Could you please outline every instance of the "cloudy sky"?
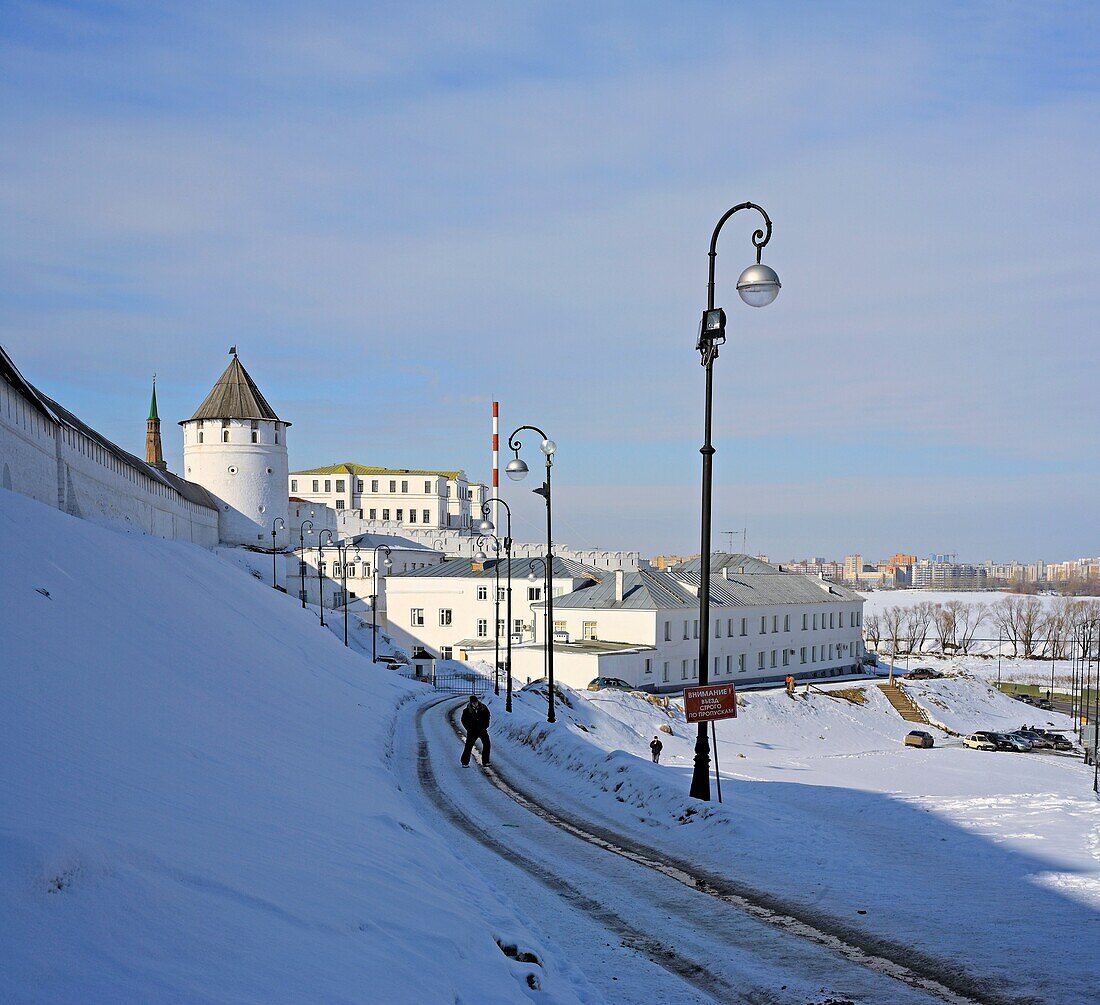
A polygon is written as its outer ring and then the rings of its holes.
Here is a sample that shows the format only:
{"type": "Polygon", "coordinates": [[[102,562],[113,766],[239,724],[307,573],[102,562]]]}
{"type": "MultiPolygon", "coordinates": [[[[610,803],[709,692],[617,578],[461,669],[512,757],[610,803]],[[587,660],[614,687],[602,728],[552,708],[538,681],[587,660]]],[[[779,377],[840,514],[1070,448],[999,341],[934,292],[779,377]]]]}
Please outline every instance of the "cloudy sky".
{"type": "MultiPolygon", "coordinates": [[[[707,240],[727,207],[749,199],[768,208],[776,228],[765,258],[784,279],[783,295],[766,311],[741,306],[732,285],[752,256],[750,213],[732,219],[718,249],[718,301],[728,309],[730,338],[716,366],[716,531],[748,527],[748,547],[776,557],[954,551],[967,558],[1059,558],[1098,553],[1098,404],[1100,21],[1097,4],[588,2],[579,3],[2,3],[0,8],[0,339],[29,378],[131,451],[142,452],[149,377],[157,371],[162,418],[187,418],[225,365],[231,343],[291,429],[291,467],[342,461],[489,471],[490,401],[500,399],[503,427],[537,423],[560,444],[554,491],[560,538],[577,545],[697,551],[702,378],[693,339],[705,295],[707,240]]],[[[522,537],[538,534],[540,499],[509,484],[522,537]]],[[[177,427],[166,420],[166,456],[178,469],[182,451],[177,427]]]]}

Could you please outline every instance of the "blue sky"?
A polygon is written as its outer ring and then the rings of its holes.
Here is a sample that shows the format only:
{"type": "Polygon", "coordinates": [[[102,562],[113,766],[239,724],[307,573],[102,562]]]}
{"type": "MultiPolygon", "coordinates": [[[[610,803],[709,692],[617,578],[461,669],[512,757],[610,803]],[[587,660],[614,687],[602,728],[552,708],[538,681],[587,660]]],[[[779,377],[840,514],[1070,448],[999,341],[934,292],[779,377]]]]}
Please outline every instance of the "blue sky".
{"type": "MultiPolygon", "coordinates": [[[[572,544],[696,551],[702,375],[693,347],[712,225],[727,207],[748,199],[766,206],[776,225],[765,259],[780,272],[785,290],[767,311],[741,307],[732,284],[752,255],[749,219],[730,221],[718,251],[718,300],[728,308],[730,340],[716,366],[716,530],[748,526],[749,546],[775,557],[950,551],[969,557],[1063,557],[1100,553],[1094,522],[1097,496],[1098,141],[1100,114],[1100,18],[1096,4],[777,4],[636,2],[595,4],[0,4],[0,339],[32,380],[131,450],[142,451],[149,375],[156,370],[163,418],[186,418],[221,370],[230,343],[287,420],[293,468],[348,459],[406,466],[457,466],[487,476],[489,401],[500,398],[504,428],[533,421],[559,442],[557,525],[572,544]]],[[[538,533],[538,498],[509,485],[522,532],[538,533]]],[[[179,466],[180,438],[166,421],[168,462],[179,466]]]]}

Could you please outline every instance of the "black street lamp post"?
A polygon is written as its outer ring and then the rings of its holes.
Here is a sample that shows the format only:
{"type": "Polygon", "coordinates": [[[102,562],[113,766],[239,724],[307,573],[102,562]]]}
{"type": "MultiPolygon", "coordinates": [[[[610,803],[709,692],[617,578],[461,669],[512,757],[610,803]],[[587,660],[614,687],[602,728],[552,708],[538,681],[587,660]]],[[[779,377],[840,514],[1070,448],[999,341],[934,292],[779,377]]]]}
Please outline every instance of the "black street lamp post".
{"type": "MultiPolygon", "coordinates": [[[[699,653],[698,682],[701,687],[709,682],[710,599],[713,454],[712,433],[713,369],[720,345],[725,343],[725,311],[714,306],[715,261],[717,240],[726,221],[740,210],[757,210],[764,218],[766,230],[756,229],[751,236],[758,260],[743,271],[737,282],[737,292],[748,306],[763,307],[774,301],[780,289],[779,277],[771,268],[760,263],[761,253],[771,238],[772,223],[765,210],[749,201],[729,209],[716,224],[710,242],[707,305],[701,319],[696,349],[701,354],[701,363],[705,368],[705,397],[704,442],[700,450],[702,457],[701,528],[699,609],[699,653]]],[[[698,724],[694,764],[690,793],[693,798],[710,801],[710,749],[707,721],[698,724]]]]}
{"type": "Polygon", "coordinates": [[[478,527],[482,534],[495,532],[495,527],[490,519],[490,504],[494,502],[504,507],[507,519],[505,536],[503,541],[506,558],[506,576],[507,580],[506,597],[507,640],[506,647],[506,697],[505,710],[510,713],[512,709],[512,645],[513,623],[512,590],[512,543],[510,506],[503,500],[498,497],[491,497],[482,504],[483,519],[478,527]]]}
{"type": "MultiPolygon", "coordinates": [[[[348,624],[348,604],[347,571],[349,543],[337,541],[335,545],[337,552],[337,556],[341,569],[341,581],[343,608],[343,638],[345,647],[349,647],[348,624]]],[[[361,556],[360,549],[352,543],[351,547],[354,551],[354,561],[360,560],[361,556]]]]}
{"type": "Polygon", "coordinates": [[[271,535],[272,539],[273,584],[273,589],[277,589],[277,570],[276,545],[277,525],[282,525],[282,529],[286,530],[285,520],[281,517],[276,517],[272,525],[271,535]]]}
{"type": "Polygon", "coordinates": [[[323,550],[324,546],[323,538],[325,534],[328,534],[330,543],[332,543],[334,536],[332,531],[326,528],[321,531],[318,536],[318,568],[319,590],[319,600],[320,622],[321,627],[325,627],[324,614],[324,598],[323,594],[324,572],[325,571],[323,550]]]}
{"type": "MultiPolygon", "coordinates": [[[[527,578],[529,582],[537,582],[535,570],[536,565],[540,568],[543,582],[543,590],[549,593],[548,564],[541,557],[528,558],[529,569],[527,578]]],[[[547,615],[545,605],[543,608],[544,634],[549,640],[550,634],[547,628],[547,615]]],[[[546,674],[546,656],[549,646],[544,644],[544,677],[546,674]]],[[[534,621],[532,627],[532,635],[535,636],[534,621]]]]}
{"type": "Polygon", "coordinates": [[[479,550],[474,560],[484,562],[488,557],[484,550],[488,542],[492,542],[494,556],[494,693],[499,697],[500,689],[499,679],[500,675],[500,617],[500,567],[501,541],[492,533],[480,535],[476,542],[479,550]]]}
{"type": "Polygon", "coordinates": [[[307,565],[306,565],[304,544],[305,528],[308,523],[311,535],[314,527],[312,520],[307,519],[302,522],[300,529],[300,549],[299,566],[301,598],[302,609],[306,609],[306,596],[307,592],[306,571],[307,565]]]}
{"type": "Polygon", "coordinates": [[[393,566],[391,547],[384,545],[374,547],[372,561],[372,576],[373,590],[371,598],[372,618],[372,663],[377,663],[378,605],[378,556],[380,552],[385,553],[386,557],[384,563],[387,570],[393,566]]]}
{"type": "Polygon", "coordinates": [[[546,598],[546,654],[548,688],[549,692],[547,722],[556,722],[554,684],[553,620],[553,604],[552,591],[549,587],[552,574],[552,509],[551,472],[556,445],[540,428],[530,425],[519,426],[510,436],[508,444],[515,456],[506,466],[507,475],[514,480],[522,480],[529,472],[528,465],[518,456],[523,444],[515,438],[521,431],[530,430],[543,438],[540,447],[545,457],[545,481],[541,487],[532,491],[544,497],[546,509],[546,528],[547,536],[545,562],[548,588],[546,598]]]}

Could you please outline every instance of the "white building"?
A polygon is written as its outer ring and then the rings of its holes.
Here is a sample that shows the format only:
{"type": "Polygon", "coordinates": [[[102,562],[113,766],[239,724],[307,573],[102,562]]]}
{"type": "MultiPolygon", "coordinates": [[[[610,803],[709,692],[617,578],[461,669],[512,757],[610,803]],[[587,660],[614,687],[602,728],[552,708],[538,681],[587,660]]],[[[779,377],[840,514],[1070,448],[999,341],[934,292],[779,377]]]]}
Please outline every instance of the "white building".
{"type": "MultiPolygon", "coordinates": [[[[492,558],[484,562],[459,557],[430,568],[395,573],[386,578],[385,606],[387,630],[397,643],[407,648],[420,646],[438,658],[456,658],[483,645],[492,650],[494,643],[494,619],[502,650],[506,646],[509,627],[506,623],[507,560],[492,558]],[[495,597],[499,597],[499,618],[497,610],[495,597]]],[[[543,601],[544,569],[541,560],[512,558],[512,631],[514,645],[541,639],[544,634],[532,606],[543,601]],[[535,580],[528,579],[533,571],[535,580]]],[[[567,594],[598,577],[599,571],[556,556],[552,564],[551,587],[555,596],[567,594]]]]}
{"type": "MultiPolygon", "coordinates": [[[[712,558],[710,637],[710,683],[755,683],[794,675],[798,680],[842,675],[857,669],[862,657],[862,596],[834,584],[801,574],[787,572],[745,555],[718,554],[712,558]]],[[[597,676],[615,676],[643,690],[673,692],[698,683],[699,584],[698,559],[667,572],[615,571],[554,600],[555,677],[570,686],[582,687],[597,676]]],[[[513,652],[513,673],[519,677],[541,675],[542,647],[513,652]]]]}
{"type": "MultiPolygon", "coordinates": [[[[346,557],[346,577],[349,610],[374,618],[368,598],[373,595],[375,549],[381,564],[388,556],[381,548],[389,548],[390,567],[380,564],[378,578],[380,618],[385,616],[386,583],[389,577],[430,569],[444,561],[443,555],[406,538],[389,535],[368,534],[352,538],[338,549],[326,535],[322,550],[307,541],[305,549],[296,548],[293,555],[287,557],[287,594],[302,600],[304,589],[306,604],[317,605],[321,597],[319,563],[323,561],[324,581],[323,597],[325,608],[342,608],[344,601],[343,591],[344,567],[339,560],[342,552],[346,557]]],[[[317,532],[313,536],[315,543],[321,535],[317,532]]]]}
{"type": "MultiPolygon", "coordinates": [[[[184,432],[184,463],[186,478],[205,487],[219,502],[219,538],[223,544],[271,547],[271,530],[277,517],[288,523],[288,498],[286,490],[288,471],[286,431],[290,423],[280,420],[240,362],[234,350],[230,363],[192,417],[180,422],[184,432]]],[[[280,528],[275,539],[276,548],[285,549],[293,538],[288,528],[280,528]]]]}
{"type": "Polygon", "coordinates": [[[434,530],[452,528],[470,530],[481,518],[481,506],[488,493],[486,485],[470,481],[462,470],[395,469],[345,463],[292,472],[288,475],[289,495],[325,505],[337,511],[351,511],[358,519],[389,524],[399,532],[405,529],[434,530]]]}

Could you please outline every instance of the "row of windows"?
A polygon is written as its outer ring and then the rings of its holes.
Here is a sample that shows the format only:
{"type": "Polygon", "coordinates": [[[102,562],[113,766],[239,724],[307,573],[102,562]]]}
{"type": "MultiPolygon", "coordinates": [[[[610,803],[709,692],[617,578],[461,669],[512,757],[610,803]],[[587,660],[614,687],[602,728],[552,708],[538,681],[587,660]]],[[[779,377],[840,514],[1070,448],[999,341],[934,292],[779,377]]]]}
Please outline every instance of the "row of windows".
{"type": "MultiPolygon", "coordinates": [[[[845,611],[802,614],[802,630],[832,629],[845,627],[845,611]]],[[[770,629],[772,633],[791,631],[791,614],[784,614],[782,618],[782,629],[780,629],[780,615],[772,615],[770,621],[770,629]]],[[[684,619],[682,640],[699,637],[699,621],[684,619]]],[[[862,622],[861,613],[857,611],[851,613],[849,620],[849,627],[859,627],[862,622]]],[[[748,617],[741,617],[739,621],[740,636],[744,637],[748,635],[749,621],[748,617]]],[[[734,637],[736,618],[728,618],[726,622],[726,637],[734,637]]],[[[767,634],[769,626],[768,616],[762,615],[759,622],[759,634],[767,634]]],[[[672,641],[672,621],[664,623],[664,641],[672,641]]],[[[714,624],[714,638],[722,638],[722,619],[717,619],[714,624]]]]}
{"type": "MultiPolygon", "coordinates": [[[[425,623],[425,613],[423,608],[411,608],[410,613],[410,627],[423,627],[425,623]]],[[[444,627],[449,627],[453,625],[453,609],[441,608],[438,612],[439,626],[444,627]]],[[[481,638],[488,638],[489,619],[482,618],[477,620],[476,637],[481,638]]],[[[506,619],[497,619],[497,629],[498,637],[504,636],[507,630],[506,625],[506,619]]],[[[513,619],[513,634],[523,634],[523,619],[513,619]]]]}
{"type": "MultiPolygon", "coordinates": [[[[332,493],[334,481],[336,493],[345,493],[349,479],[339,478],[318,479],[310,479],[313,493],[318,493],[322,491],[320,487],[323,481],[323,492],[332,493]]],[[[473,498],[473,491],[467,487],[459,486],[458,499],[469,500],[473,498]]],[[[423,493],[430,495],[437,494],[432,481],[426,479],[423,483],[423,493]]],[[[354,482],[356,492],[361,494],[365,492],[366,480],[357,478],[349,481],[354,482]]],[[[377,494],[381,492],[381,481],[373,478],[370,483],[370,493],[377,494]]],[[[388,493],[398,494],[398,479],[388,481],[388,493]]],[[[410,482],[406,480],[400,480],[400,494],[408,494],[410,482]]],[[[293,477],[290,482],[290,492],[299,492],[299,479],[293,477]]],[[[446,497],[451,498],[453,486],[447,482],[446,489],[446,497]]],[[[253,422],[253,442],[257,442],[256,437],[257,423],[253,422]]],[[[199,442],[202,442],[202,432],[200,427],[199,442]]],[[[228,419],[222,424],[228,428],[228,419]]],[[[276,443],[278,443],[278,432],[276,432],[276,443]]],[[[226,431],[223,435],[228,435],[226,431]]]]}
{"type": "MultiPolygon", "coordinates": [[[[542,588],[538,586],[528,587],[527,594],[528,601],[536,601],[541,600],[541,596],[542,588]]],[[[487,586],[477,586],[477,601],[487,601],[490,597],[490,588],[487,586]]],[[[497,588],[497,600],[501,602],[505,602],[507,594],[506,588],[497,588]]]]}
{"type": "MultiPolygon", "coordinates": [[[[849,648],[846,643],[806,647],[800,647],[800,664],[814,663],[842,658],[842,653],[849,648]]],[[[728,654],[724,657],[716,656],[713,660],[713,676],[721,676],[723,672],[730,676],[734,671],[734,662],[736,658],[736,672],[742,673],[746,671],[746,653],[736,654],[728,654]]],[[[785,648],[781,650],[761,651],[757,653],[757,669],[778,668],[780,659],[783,667],[788,667],[795,650],[785,648]]],[[[681,680],[694,679],[698,674],[698,659],[689,660],[685,659],[681,661],[681,680]]],[[[669,682],[671,662],[663,661],[663,682],[669,682]]],[[[644,665],[644,673],[651,676],[654,672],[653,659],[646,659],[644,665]]]]}
{"type": "MultiPolygon", "coordinates": [[[[404,522],[405,516],[405,511],[401,508],[392,511],[388,508],[383,508],[381,511],[383,521],[389,521],[391,518],[391,512],[396,513],[394,518],[398,522],[404,522]]],[[[422,510],[422,523],[427,524],[431,523],[431,511],[427,509],[422,510]]],[[[408,512],[409,516],[409,524],[415,524],[418,522],[417,517],[417,510],[411,508],[408,512]]],[[[369,519],[374,520],[378,520],[378,510],[373,508],[369,510],[369,519]]],[[[342,508],[342,504],[338,501],[337,508],[342,508]]]]}
{"type": "MultiPolygon", "coordinates": [[[[230,444],[231,440],[230,420],[224,418],[221,422],[221,442],[230,444]]],[[[251,420],[250,442],[256,444],[260,442],[259,435],[259,420],[251,420]]],[[[197,440],[200,444],[204,443],[204,420],[198,420],[197,440]]],[[[274,443],[278,446],[281,437],[277,426],[274,433],[274,443]]]]}
{"type": "MultiPolygon", "coordinates": [[[[357,578],[360,574],[362,578],[370,578],[372,574],[370,563],[364,562],[360,565],[349,561],[345,566],[346,572],[342,572],[342,568],[339,562],[327,563],[323,561],[318,566],[319,573],[331,578],[357,578]]],[[[429,563],[425,562],[404,562],[400,571],[409,571],[428,567],[429,563]]],[[[299,559],[299,576],[307,575],[307,566],[304,560],[299,559]]],[[[393,571],[398,571],[395,564],[393,571]]]]}

